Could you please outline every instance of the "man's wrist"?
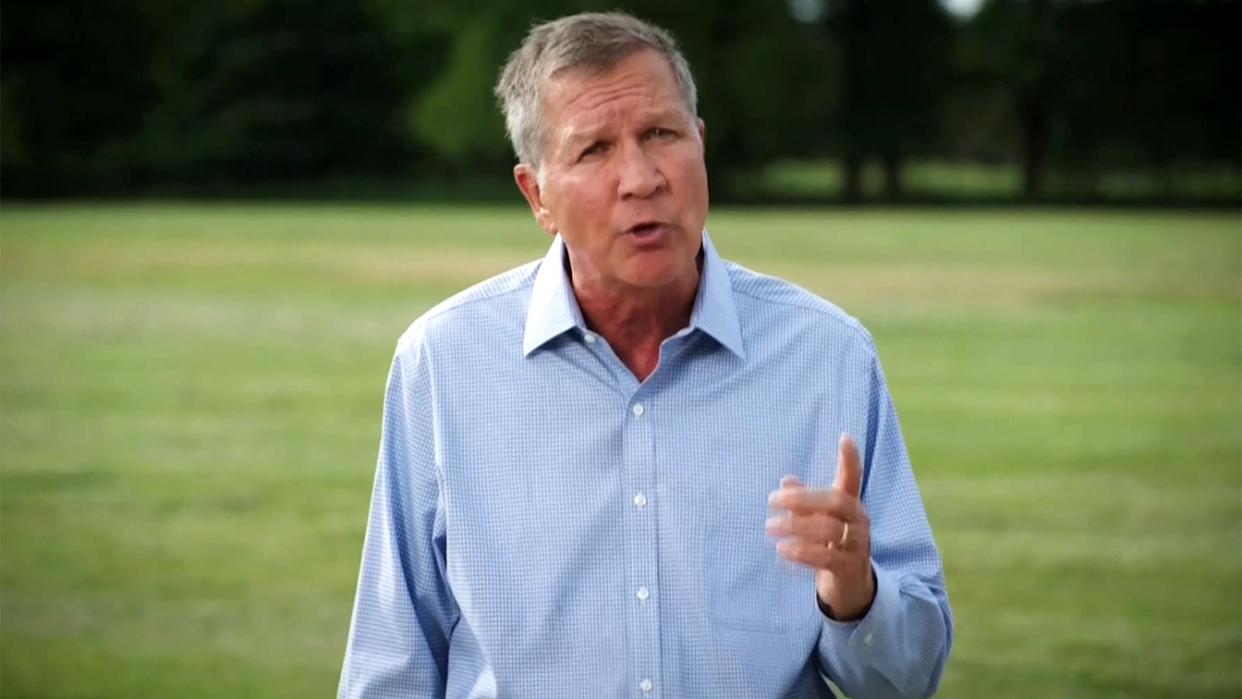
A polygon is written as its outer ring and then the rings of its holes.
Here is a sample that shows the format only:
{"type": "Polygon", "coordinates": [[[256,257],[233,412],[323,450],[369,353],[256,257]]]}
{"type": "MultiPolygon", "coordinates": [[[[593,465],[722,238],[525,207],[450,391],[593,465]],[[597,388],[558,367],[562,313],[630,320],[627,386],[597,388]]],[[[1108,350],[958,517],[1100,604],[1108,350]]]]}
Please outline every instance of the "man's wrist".
{"type": "Polygon", "coordinates": [[[828,603],[824,601],[817,591],[816,598],[821,613],[830,620],[841,623],[851,623],[860,621],[865,618],[874,604],[878,591],[878,580],[874,566],[868,566],[871,580],[869,597],[865,605],[855,613],[847,615],[838,615],[828,603]]]}

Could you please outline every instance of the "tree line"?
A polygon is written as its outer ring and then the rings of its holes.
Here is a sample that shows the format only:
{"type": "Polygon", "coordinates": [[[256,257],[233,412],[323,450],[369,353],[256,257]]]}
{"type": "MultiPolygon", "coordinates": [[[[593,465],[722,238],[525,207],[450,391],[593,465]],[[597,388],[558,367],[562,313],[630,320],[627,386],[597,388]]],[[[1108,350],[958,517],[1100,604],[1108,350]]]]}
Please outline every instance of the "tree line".
{"type": "MultiPolygon", "coordinates": [[[[723,198],[745,198],[744,177],[778,161],[832,161],[843,172],[840,197],[861,200],[865,168],[879,167],[884,197],[902,199],[909,162],[920,161],[1012,164],[1020,174],[1023,199],[1049,199],[1052,178],[1090,189],[1093,179],[1109,172],[1134,172],[1172,180],[1190,171],[1242,171],[1242,3],[1237,0],[991,0],[969,19],[956,18],[935,0],[683,0],[631,0],[623,9],[672,29],[696,72],[710,168],[723,198]]],[[[102,196],[165,190],[236,190],[275,183],[299,187],[320,182],[507,177],[513,160],[491,89],[501,64],[533,21],[582,10],[614,8],[599,2],[558,0],[221,0],[205,3],[170,0],[44,0],[0,5],[0,194],[7,196],[102,196]]]]}

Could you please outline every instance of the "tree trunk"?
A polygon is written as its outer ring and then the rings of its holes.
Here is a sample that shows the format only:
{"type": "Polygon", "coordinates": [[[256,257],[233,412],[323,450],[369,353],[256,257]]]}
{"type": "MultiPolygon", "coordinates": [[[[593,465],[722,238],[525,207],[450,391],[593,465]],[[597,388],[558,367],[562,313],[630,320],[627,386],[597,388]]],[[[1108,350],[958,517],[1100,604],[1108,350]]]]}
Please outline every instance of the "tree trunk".
{"type": "Polygon", "coordinates": [[[848,203],[856,203],[861,202],[863,195],[863,178],[864,160],[858,152],[852,152],[846,156],[844,163],[844,173],[845,179],[843,191],[844,200],[848,203]]]}
{"type": "Polygon", "coordinates": [[[842,194],[845,203],[860,203],[864,194],[863,178],[866,153],[864,116],[861,110],[866,101],[863,74],[863,23],[866,19],[863,4],[871,0],[839,0],[830,6],[831,30],[840,47],[841,102],[836,116],[844,149],[844,183],[842,194]]]}
{"type": "Polygon", "coordinates": [[[883,161],[885,178],[885,193],[887,198],[891,200],[901,199],[905,195],[903,179],[903,160],[901,156],[895,153],[885,154],[883,161]]]}
{"type": "Polygon", "coordinates": [[[1037,199],[1043,194],[1044,163],[1047,135],[1047,110],[1042,96],[1034,96],[1025,101],[1021,111],[1023,138],[1023,152],[1022,156],[1023,168],[1023,197],[1029,201],[1037,199]]]}
{"type": "Polygon", "coordinates": [[[1049,115],[1049,83],[1051,67],[1051,53],[1054,42],[1055,19],[1048,0],[1033,0],[1031,8],[1033,15],[1027,38],[1027,50],[1035,61],[1037,73],[1035,78],[1022,90],[1018,107],[1022,133],[1023,197],[1028,201],[1038,199],[1044,192],[1045,162],[1048,147],[1049,115]]]}

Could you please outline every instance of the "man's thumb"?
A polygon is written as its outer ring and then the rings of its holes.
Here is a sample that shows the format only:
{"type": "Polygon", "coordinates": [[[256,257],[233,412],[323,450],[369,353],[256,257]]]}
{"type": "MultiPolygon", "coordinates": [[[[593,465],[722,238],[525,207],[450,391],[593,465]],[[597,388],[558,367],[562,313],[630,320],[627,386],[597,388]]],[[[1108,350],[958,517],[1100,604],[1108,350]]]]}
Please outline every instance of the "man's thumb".
{"type": "Polygon", "coordinates": [[[860,496],[861,486],[861,469],[859,453],[851,436],[846,432],[840,439],[837,469],[833,485],[835,489],[842,490],[856,497],[860,496]]]}

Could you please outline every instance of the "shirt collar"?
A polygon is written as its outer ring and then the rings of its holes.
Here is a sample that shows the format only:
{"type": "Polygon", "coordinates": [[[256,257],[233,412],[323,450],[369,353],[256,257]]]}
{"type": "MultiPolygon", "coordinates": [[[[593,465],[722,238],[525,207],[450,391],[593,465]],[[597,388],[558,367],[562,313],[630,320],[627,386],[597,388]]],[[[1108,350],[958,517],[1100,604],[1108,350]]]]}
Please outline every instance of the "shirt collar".
{"type": "MultiPolygon", "coordinates": [[[[527,356],[554,338],[573,328],[587,329],[565,268],[565,249],[562,237],[558,233],[539,268],[533,287],[526,321],[523,352],[527,356]]],[[[718,254],[707,233],[702,231],[703,266],[689,328],[704,332],[740,358],[746,357],[728,269],[718,254]]]]}

